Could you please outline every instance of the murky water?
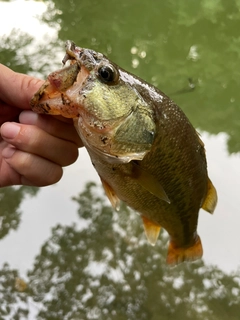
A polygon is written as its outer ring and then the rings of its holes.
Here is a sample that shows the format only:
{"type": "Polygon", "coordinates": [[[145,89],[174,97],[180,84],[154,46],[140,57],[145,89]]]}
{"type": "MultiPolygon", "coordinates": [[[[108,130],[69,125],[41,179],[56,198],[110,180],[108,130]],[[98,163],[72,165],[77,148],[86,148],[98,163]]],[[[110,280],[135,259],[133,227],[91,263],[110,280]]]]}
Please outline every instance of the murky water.
{"type": "Polygon", "coordinates": [[[146,243],[139,217],[123,207],[120,217],[112,211],[100,188],[84,185],[89,181],[100,182],[83,148],[80,152],[80,157],[75,164],[65,169],[64,177],[58,184],[37,190],[28,188],[2,189],[0,193],[1,240],[0,245],[0,297],[3,301],[0,306],[0,316],[6,319],[30,319],[182,319],[184,314],[186,319],[239,319],[240,309],[240,232],[239,199],[240,181],[240,106],[240,80],[238,68],[240,61],[239,29],[240,21],[240,2],[224,0],[178,1],[99,1],[95,0],[47,1],[0,1],[0,62],[19,72],[23,72],[43,78],[50,72],[61,66],[65,40],[71,39],[79,45],[103,52],[121,66],[157,86],[172,97],[181,107],[201,134],[206,146],[209,170],[209,174],[218,191],[219,202],[213,217],[202,210],[199,217],[199,231],[204,247],[204,260],[170,269],[165,264],[167,238],[164,232],[154,249],[146,243]]]}

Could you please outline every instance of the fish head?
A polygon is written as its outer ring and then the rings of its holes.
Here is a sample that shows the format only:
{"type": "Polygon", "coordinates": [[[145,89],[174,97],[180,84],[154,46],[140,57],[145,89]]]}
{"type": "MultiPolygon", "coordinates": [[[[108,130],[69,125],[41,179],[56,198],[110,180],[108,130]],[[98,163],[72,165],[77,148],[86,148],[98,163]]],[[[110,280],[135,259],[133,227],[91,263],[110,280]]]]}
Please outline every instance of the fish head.
{"type": "Polygon", "coordinates": [[[36,112],[55,115],[61,115],[67,118],[73,118],[77,130],[85,146],[102,156],[111,162],[121,162],[125,163],[134,160],[142,160],[145,155],[150,151],[153,143],[156,131],[154,109],[146,102],[138,91],[133,85],[126,81],[126,72],[119,67],[102,54],[91,50],[78,47],[71,41],[66,41],[66,53],[62,63],[69,62],[69,65],[60,70],[51,73],[45,82],[39,90],[34,96],[31,101],[32,110],[36,112]]]}

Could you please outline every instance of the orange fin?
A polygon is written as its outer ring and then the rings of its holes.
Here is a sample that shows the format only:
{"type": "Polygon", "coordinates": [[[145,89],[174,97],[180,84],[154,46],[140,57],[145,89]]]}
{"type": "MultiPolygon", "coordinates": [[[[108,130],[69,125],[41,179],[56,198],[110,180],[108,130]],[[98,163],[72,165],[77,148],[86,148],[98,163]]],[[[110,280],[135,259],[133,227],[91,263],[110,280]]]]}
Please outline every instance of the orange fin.
{"type": "Polygon", "coordinates": [[[203,254],[203,251],[201,241],[199,236],[197,236],[197,239],[195,243],[190,247],[185,248],[183,247],[176,247],[172,241],[170,241],[168,250],[167,261],[168,264],[173,266],[181,263],[185,261],[194,261],[201,258],[203,254]]]}
{"type": "Polygon", "coordinates": [[[159,234],[161,228],[160,226],[155,224],[145,217],[143,215],[142,217],[145,233],[149,243],[153,246],[156,244],[159,234]]]}
{"type": "Polygon", "coordinates": [[[133,168],[132,177],[134,179],[145,189],[160,199],[170,203],[170,201],[166,193],[161,184],[153,175],[146,171],[139,165],[134,161],[132,161],[133,168]]]}
{"type": "Polygon", "coordinates": [[[206,197],[203,203],[202,208],[206,211],[212,214],[214,211],[217,204],[217,193],[215,188],[212,183],[210,179],[208,179],[208,189],[206,197]]]}
{"type": "Polygon", "coordinates": [[[110,201],[112,206],[115,210],[119,211],[120,207],[120,200],[117,196],[115,192],[112,188],[105,180],[100,177],[103,187],[107,196],[110,201]]]}

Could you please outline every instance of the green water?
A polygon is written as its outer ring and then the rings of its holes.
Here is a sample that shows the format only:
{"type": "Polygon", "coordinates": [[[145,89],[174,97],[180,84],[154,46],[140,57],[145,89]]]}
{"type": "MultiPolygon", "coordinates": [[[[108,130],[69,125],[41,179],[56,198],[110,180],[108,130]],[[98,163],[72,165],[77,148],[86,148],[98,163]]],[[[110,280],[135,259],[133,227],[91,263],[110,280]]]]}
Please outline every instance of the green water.
{"type": "MultiPolygon", "coordinates": [[[[52,188],[32,192],[33,200],[29,199],[29,189],[14,190],[2,189],[0,196],[0,214],[3,220],[0,247],[0,294],[5,302],[0,307],[0,319],[15,314],[15,319],[29,319],[29,314],[34,313],[33,319],[118,319],[201,319],[218,320],[239,319],[240,309],[240,280],[239,217],[240,113],[240,78],[239,74],[240,54],[240,0],[168,0],[164,1],[144,0],[87,0],[56,0],[46,2],[48,9],[40,19],[57,30],[57,38],[49,38],[29,50],[29,46],[37,36],[29,36],[21,30],[14,30],[11,34],[0,37],[0,62],[17,71],[32,74],[43,78],[52,71],[60,67],[64,52],[64,43],[68,38],[78,45],[102,52],[119,65],[158,87],[179,104],[194,125],[202,134],[206,141],[211,176],[219,192],[219,204],[214,217],[201,216],[200,226],[202,238],[206,237],[204,244],[207,260],[170,269],[165,264],[168,237],[164,233],[155,248],[151,248],[146,242],[137,216],[123,207],[120,218],[113,212],[99,190],[89,184],[78,197],[79,191],[71,179],[60,187],[59,194],[52,188]],[[55,206],[66,194],[66,189],[72,187],[70,196],[75,196],[74,208],[68,204],[56,213],[60,217],[66,211],[77,225],[51,223],[47,234],[32,255],[30,264],[28,260],[30,243],[23,243],[16,260],[6,254],[15,244],[12,230],[16,228],[21,235],[21,218],[30,229],[35,227],[33,222],[27,224],[25,216],[34,221],[37,207],[47,202],[47,212],[38,227],[44,233],[44,226],[56,210],[55,206]],[[22,292],[14,286],[17,276],[24,276],[29,288],[22,292]],[[229,264],[225,269],[224,258],[230,252],[229,264]],[[17,199],[16,205],[8,206],[13,198],[17,199]],[[22,255],[27,260],[23,268],[22,255]],[[87,227],[82,230],[79,224],[87,227]],[[72,211],[77,217],[72,218],[72,211]]],[[[77,180],[87,181],[90,175],[84,170],[77,180]]],[[[34,234],[28,236],[30,242],[35,239],[34,234]]]]}

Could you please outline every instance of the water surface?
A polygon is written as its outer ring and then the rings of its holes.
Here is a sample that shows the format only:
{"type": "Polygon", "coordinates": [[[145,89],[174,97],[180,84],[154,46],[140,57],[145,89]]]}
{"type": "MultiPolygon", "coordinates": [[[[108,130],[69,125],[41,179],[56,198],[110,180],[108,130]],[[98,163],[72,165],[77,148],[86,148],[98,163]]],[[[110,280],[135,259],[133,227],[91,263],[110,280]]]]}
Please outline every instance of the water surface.
{"type": "Polygon", "coordinates": [[[0,315],[5,319],[12,319],[15,313],[17,319],[176,319],[184,314],[186,319],[238,319],[240,312],[240,250],[239,215],[240,165],[239,74],[240,50],[239,41],[240,1],[215,0],[187,1],[123,1],[28,1],[0,1],[0,61],[15,70],[43,78],[52,71],[61,66],[61,60],[64,54],[64,42],[70,38],[80,46],[89,47],[104,53],[121,66],[157,86],[176,101],[188,116],[201,135],[206,146],[209,174],[218,191],[219,203],[213,216],[201,210],[199,218],[199,231],[204,249],[204,260],[191,264],[184,264],[170,270],[165,263],[168,236],[163,232],[155,248],[148,245],[145,239],[139,217],[123,206],[120,216],[112,211],[100,188],[85,183],[92,181],[99,184],[99,180],[91,165],[86,151],[82,148],[78,161],[66,169],[62,180],[56,185],[39,189],[19,188],[2,189],[0,195],[1,236],[0,247],[0,295],[4,302],[0,307],[0,315]],[[21,9],[22,15],[12,16],[21,9]]]}

